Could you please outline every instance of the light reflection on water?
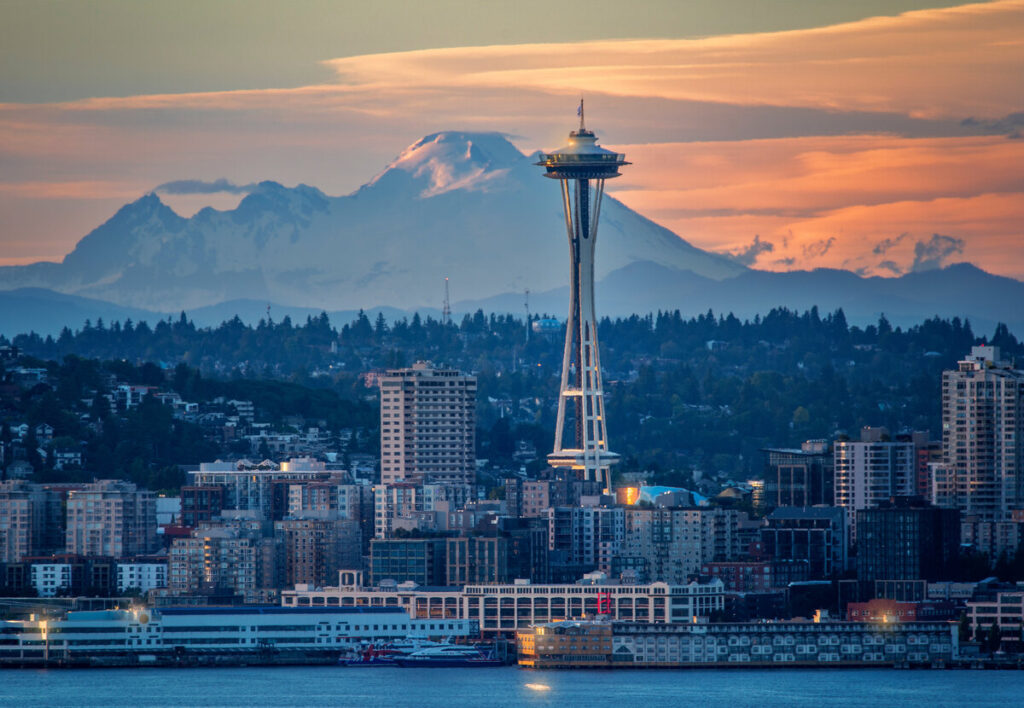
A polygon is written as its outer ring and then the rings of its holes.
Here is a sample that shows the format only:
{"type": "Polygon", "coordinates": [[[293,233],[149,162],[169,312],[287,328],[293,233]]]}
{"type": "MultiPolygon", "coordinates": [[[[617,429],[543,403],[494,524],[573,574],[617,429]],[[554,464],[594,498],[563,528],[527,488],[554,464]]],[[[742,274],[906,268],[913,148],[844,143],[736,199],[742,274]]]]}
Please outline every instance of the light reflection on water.
{"type": "Polygon", "coordinates": [[[572,705],[653,708],[691,704],[703,708],[764,708],[768,706],[819,706],[838,703],[845,707],[896,706],[903,708],[941,708],[947,706],[1020,706],[1024,689],[1024,671],[777,670],[529,671],[516,668],[435,669],[300,667],[220,669],[0,670],[0,706],[86,706],[158,708],[185,706],[309,706],[332,708],[336,706],[458,708],[462,706],[553,706],[572,705]]]}

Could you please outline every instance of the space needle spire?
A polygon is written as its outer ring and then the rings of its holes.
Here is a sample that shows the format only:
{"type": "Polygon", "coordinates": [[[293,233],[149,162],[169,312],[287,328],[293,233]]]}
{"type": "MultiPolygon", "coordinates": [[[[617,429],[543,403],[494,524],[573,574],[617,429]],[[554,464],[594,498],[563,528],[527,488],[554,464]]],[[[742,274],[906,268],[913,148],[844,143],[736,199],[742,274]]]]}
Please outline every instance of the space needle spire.
{"type": "Polygon", "coordinates": [[[570,305],[566,331],[553,453],[547,457],[550,467],[575,469],[586,479],[597,480],[606,492],[611,492],[611,466],[619,461],[619,456],[608,449],[594,298],[594,258],[599,216],[605,180],[619,176],[619,167],[626,165],[625,156],[600,147],[595,134],[585,128],[584,106],[582,98],[577,111],[580,121],[579,129],[570,133],[568,145],[554,152],[542,154],[542,160],[536,164],[545,168],[545,176],[560,181],[570,253],[570,305]]]}

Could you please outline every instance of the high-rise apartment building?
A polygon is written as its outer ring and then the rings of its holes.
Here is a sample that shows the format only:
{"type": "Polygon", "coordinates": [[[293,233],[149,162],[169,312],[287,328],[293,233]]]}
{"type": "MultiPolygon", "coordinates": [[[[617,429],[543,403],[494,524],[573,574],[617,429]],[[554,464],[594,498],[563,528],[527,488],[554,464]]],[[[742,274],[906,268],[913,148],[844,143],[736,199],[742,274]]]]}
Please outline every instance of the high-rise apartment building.
{"type": "Polygon", "coordinates": [[[625,534],[625,509],[617,507],[579,506],[575,507],[553,507],[548,509],[549,545],[552,563],[558,563],[577,569],[578,575],[596,570],[611,573],[612,559],[620,550],[625,534]]]}
{"type": "Polygon", "coordinates": [[[419,539],[373,539],[370,544],[370,569],[372,582],[378,584],[384,580],[393,580],[398,583],[411,582],[424,586],[443,586],[446,578],[446,538],[421,538],[419,539]]]}
{"type": "Polygon", "coordinates": [[[179,538],[174,541],[169,551],[167,585],[171,596],[192,596],[204,594],[222,594],[226,592],[242,596],[245,603],[256,603],[267,600],[281,581],[275,575],[274,539],[260,537],[242,528],[212,527],[197,529],[190,538],[179,538]]]}
{"type": "Polygon", "coordinates": [[[857,560],[857,577],[862,581],[895,580],[942,580],[950,578],[955,569],[960,542],[960,515],[956,509],[938,508],[927,504],[919,497],[897,497],[874,508],[858,511],[859,538],[857,560]]]}
{"type": "Polygon", "coordinates": [[[450,512],[464,506],[472,497],[473,486],[463,484],[438,484],[392,483],[373,486],[374,501],[373,534],[375,538],[381,539],[390,538],[398,520],[414,518],[419,512],[436,511],[450,512]]]}
{"type": "Polygon", "coordinates": [[[744,549],[740,532],[741,522],[747,518],[746,514],[732,509],[670,508],[626,508],[625,513],[625,535],[619,552],[613,561],[613,573],[618,575],[625,571],[635,571],[638,577],[648,582],[685,583],[689,577],[698,574],[705,563],[716,561],[731,561],[739,559],[744,549]]]}
{"type": "Polygon", "coordinates": [[[186,485],[181,488],[181,525],[191,528],[197,528],[202,522],[208,522],[219,515],[224,506],[224,487],[220,485],[200,486],[192,486],[186,485]]]}
{"type": "MultiPolygon", "coordinates": [[[[279,520],[288,514],[290,484],[327,480],[331,475],[324,462],[310,458],[293,458],[279,464],[267,461],[256,463],[245,460],[233,462],[221,462],[201,463],[199,471],[188,471],[189,483],[183,490],[183,517],[188,496],[194,494],[192,490],[219,487],[223,490],[223,496],[216,502],[223,510],[256,511],[263,520],[279,520]]],[[[197,523],[209,519],[197,513],[196,518],[197,523]]],[[[198,508],[203,508],[204,501],[197,500],[198,508]]]]}
{"type": "Polygon", "coordinates": [[[804,507],[833,504],[834,494],[834,459],[827,440],[811,440],[803,443],[800,449],[780,448],[770,448],[763,450],[766,456],[765,475],[763,493],[759,498],[760,506],[766,512],[778,507],[804,507]]]}
{"type": "Polygon", "coordinates": [[[339,518],[355,521],[359,525],[363,553],[367,553],[369,540],[373,537],[375,530],[374,507],[374,488],[368,484],[357,484],[349,482],[346,478],[337,477],[321,482],[300,483],[289,485],[288,494],[288,517],[300,516],[309,512],[319,512],[334,511],[339,518]]]}
{"type": "Polygon", "coordinates": [[[0,563],[17,563],[24,557],[48,554],[63,549],[63,538],[54,538],[53,528],[60,525],[61,507],[59,495],[47,490],[41,485],[32,484],[22,480],[11,480],[0,483],[0,563]]]}
{"type": "Polygon", "coordinates": [[[412,367],[387,371],[380,379],[381,403],[381,481],[385,484],[401,481],[425,481],[441,483],[472,484],[475,480],[476,378],[455,370],[434,368],[429,363],[419,362],[412,367]]]}
{"type": "Polygon", "coordinates": [[[284,561],[285,584],[289,586],[302,583],[323,587],[336,579],[338,571],[343,568],[359,567],[361,563],[361,536],[359,522],[355,519],[340,518],[338,511],[307,511],[274,523],[276,537],[281,538],[284,561]]]}
{"type": "Polygon", "coordinates": [[[932,466],[934,474],[932,500],[938,504],[959,508],[963,514],[994,521],[1009,519],[1014,510],[1024,509],[1024,378],[1024,371],[1014,369],[1011,363],[1001,359],[998,347],[978,346],[953,370],[943,372],[942,387],[943,464],[932,466]]]}
{"type": "Polygon", "coordinates": [[[156,496],[150,491],[137,488],[133,483],[117,480],[101,480],[68,493],[65,553],[86,556],[105,556],[117,558],[151,553],[156,545],[156,496]]]}
{"type": "Polygon", "coordinates": [[[847,550],[846,515],[841,508],[830,506],[812,507],[779,507],[766,517],[760,531],[761,553],[768,559],[779,561],[807,561],[810,578],[815,580],[828,579],[841,574],[846,568],[848,555],[847,550]]]}
{"type": "Polygon", "coordinates": [[[916,451],[913,442],[891,442],[883,428],[864,428],[861,441],[837,441],[834,446],[835,490],[835,506],[843,507],[846,511],[851,543],[857,539],[856,512],[888,501],[891,497],[912,495],[916,487],[916,451]]]}
{"type": "Polygon", "coordinates": [[[578,506],[583,496],[599,496],[602,492],[602,483],[597,480],[587,480],[565,477],[556,479],[532,480],[510,479],[506,480],[506,502],[508,514],[516,516],[546,518],[548,508],[560,506],[578,506]]]}

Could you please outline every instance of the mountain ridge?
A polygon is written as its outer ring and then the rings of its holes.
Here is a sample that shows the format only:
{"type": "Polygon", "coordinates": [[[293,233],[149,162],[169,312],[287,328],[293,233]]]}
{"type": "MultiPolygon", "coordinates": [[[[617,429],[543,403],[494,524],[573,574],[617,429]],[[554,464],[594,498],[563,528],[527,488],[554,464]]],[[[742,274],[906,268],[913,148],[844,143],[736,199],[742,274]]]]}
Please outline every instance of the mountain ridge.
{"type": "MultiPolygon", "coordinates": [[[[875,323],[883,313],[894,326],[911,326],[933,316],[968,318],[979,332],[991,331],[999,322],[1024,335],[1024,316],[1014,304],[1024,299],[1024,283],[1007,277],[992,275],[967,262],[895,278],[865,278],[849,272],[826,269],[777,273],[750,270],[729,280],[715,281],[689,271],[677,271],[649,261],[632,263],[607,275],[595,286],[598,317],[618,317],[679,309],[683,316],[694,316],[711,310],[718,314],[732,313],[745,320],[779,307],[802,311],[816,307],[823,313],[842,308],[849,323],[864,326],[875,323]]],[[[34,331],[42,335],[56,335],[64,325],[78,330],[86,320],[145,320],[151,323],[180,315],[180,310],[160,312],[126,308],[107,302],[39,289],[0,291],[0,333],[7,336],[34,331]]],[[[312,308],[244,298],[184,311],[197,326],[215,326],[237,315],[247,324],[254,324],[267,315],[267,305],[275,322],[287,316],[297,322],[326,310],[336,328],[355,319],[359,309],[312,308]]],[[[451,307],[456,320],[478,310],[523,315],[524,297],[521,292],[509,292],[478,300],[456,300],[451,307]]],[[[549,290],[529,293],[530,312],[564,319],[568,298],[567,284],[549,290]]],[[[362,307],[371,319],[382,313],[389,321],[418,312],[423,316],[440,317],[440,306],[406,309],[383,306],[362,307]]]]}
{"type": "MultiPolygon", "coordinates": [[[[530,290],[531,309],[560,315],[566,306],[568,258],[558,187],[540,177],[535,155],[522,154],[502,133],[441,131],[416,140],[364,185],[345,196],[330,196],[310,185],[285,186],[269,179],[254,185],[233,210],[202,209],[189,218],[178,215],[153,192],[121,207],[110,219],[88,233],[62,261],[0,267],[0,332],[10,332],[37,323],[37,332],[81,325],[85,318],[160,317],[185,310],[203,318],[230,318],[231,307],[257,318],[269,301],[276,311],[302,313],[370,311],[396,314],[440,308],[445,279],[449,277],[455,311],[523,311],[523,291],[530,290]]],[[[868,321],[882,313],[904,323],[935,315],[970,317],[978,323],[1002,321],[1021,331],[1024,318],[1012,305],[1024,298],[1024,283],[963,264],[890,278],[866,277],[840,270],[772,272],[749,269],[727,256],[703,251],[609,196],[604,199],[597,244],[597,314],[617,316],[667,309],[693,314],[711,309],[748,318],[776,307],[834,309],[842,306],[852,321],[868,321]]]]}
{"type": "MultiPolygon", "coordinates": [[[[110,219],[83,237],[60,264],[0,267],[0,289],[38,287],[109,301],[118,305],[163,311],[196,308],[236,299],[263,299],[331,310],[386,305],[409,310],[437,302],[446,276],[459,284],[461,297],[488,297],[505,289],[540,290],[555,287],[565,279],[567,252],[558,189],[542,177],[531,156],[523,154],[501,134],[446,131],[427,136],[409,146],[372,179],[349,195],[332,197],[309,185],[286,187],[274,181],[259,182],[232,210],[203,209],[189,218],[180,217],[152,192],[121,208],[110,219]]],[[[654,260],[716,278],[733,276],[745,268],[726,257],[700,250],[609,196],[603,208],[597,264],[599,277],[636,260],[654,260]]]]}

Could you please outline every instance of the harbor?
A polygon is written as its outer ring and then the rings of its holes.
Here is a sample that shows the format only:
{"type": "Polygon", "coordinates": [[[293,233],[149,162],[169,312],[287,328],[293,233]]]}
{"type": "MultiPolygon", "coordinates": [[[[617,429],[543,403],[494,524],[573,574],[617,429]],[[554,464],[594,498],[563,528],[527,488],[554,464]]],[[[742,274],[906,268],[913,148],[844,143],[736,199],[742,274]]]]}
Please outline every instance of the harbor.
{"type": "Polygon", "coordinates": [[[414,639],[437,642],[464,642],[480,633],[476,622],[457,619],[435,620],[410,617],[406,611],[396,608],[336,608],[296,609],[268,606],[252,607],[135,608],[88,611],[69,611],[57,616],[30,615],[27,619],[0,621],[0,667],[77,667],[297,665],[337,664],[342,653],[365,643],[387,643],[414,639]]]}
{"type": "Polygon", "coordinates": [[[69,611],[59,615],[0,622],[0,668],[177,668],[271,666],[333,666],[351,668],[484,668],[514,664],[529,670],[594,669],[793,669],[797,668],[1024,669],[1018,655],[980,655],[971,644],[960,646],[958,625],[953,622],[864,622],[831,620],[824,613],[812,619],[768,622],[690,622],[650,623],[616,620],[600,615],[582,619],[539,623],[517,632],[514,643],[501,638],[483,638],[478,622],[472,620],[416,618],[401,608],[293,608],[267,607],[145,608],[69,611]]]}

